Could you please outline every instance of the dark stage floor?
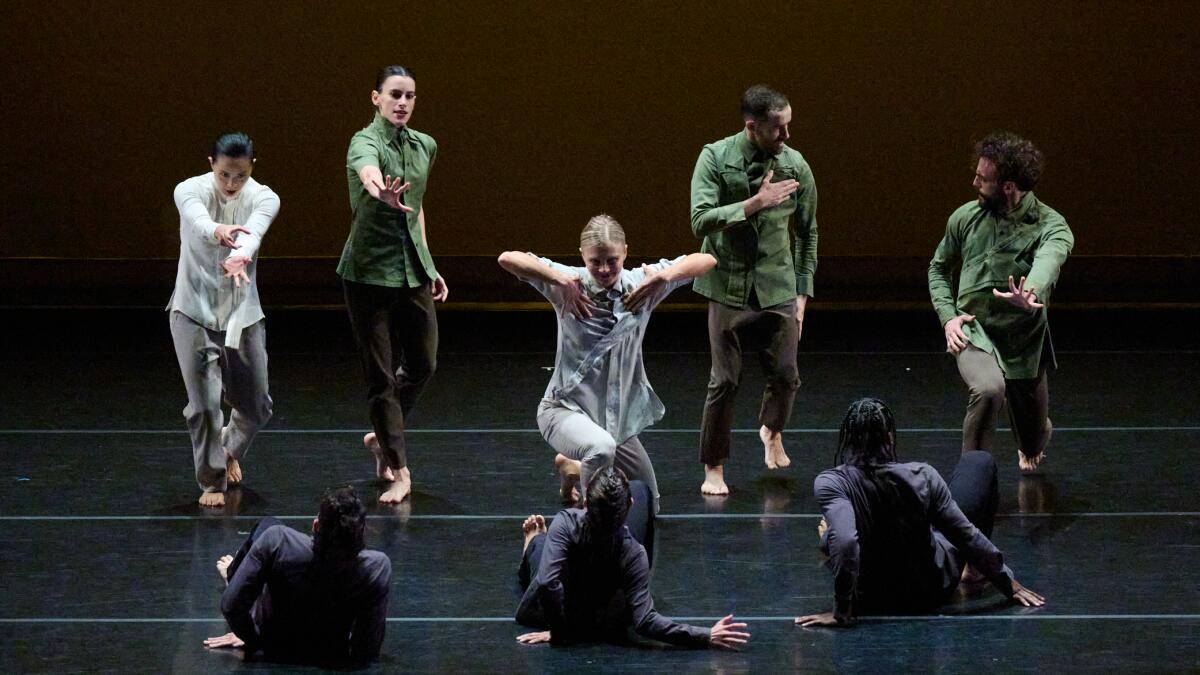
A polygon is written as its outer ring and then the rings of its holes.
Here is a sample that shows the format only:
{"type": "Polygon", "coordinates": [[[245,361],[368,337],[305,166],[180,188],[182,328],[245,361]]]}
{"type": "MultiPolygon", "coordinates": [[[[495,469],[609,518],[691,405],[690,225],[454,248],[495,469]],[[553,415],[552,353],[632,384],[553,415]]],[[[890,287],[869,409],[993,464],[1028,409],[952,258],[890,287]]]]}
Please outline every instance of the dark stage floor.
{"type": "MultiPolygon", "coordinates": [[[[185,400],[162,314],[142,315],[102,341],[46,332],[47,321],[22,321],[0,358],[0,670],[7,672],[211,672],[274,669],[201,647],[202,638],[225,632],[215,558],[234,549],[260,515],[279,515],[304,528],[324,486],[353,481],[370,501],[369,544],[388,553],[394,564],[389,626],[379,672],[996,672],[1200,672],[1200,510],[1195,487],[1200,480],[1199,353],[1190,345],[1171,351],[1161,336],[1117,331],[1129,340],[1058,338],[1061,370],[1050,379],[1055,435],[1042,474],[1020,478],[1009,434],[999,435],[1002,503],[995,539],[1020,580],[1049,598],[1041,610],[1008,607],[994,591],[954,602],[940,616],[868,618],[854,631],[796,629],[791,617],[829,609],[832,581],[817,557],[812,479],[829,464],[841,414],[853,398],[871,394],[891,402],[901,427],[900,453],[948,472],[956,458],[965,393],[951,358],[936,351],[937,324],[924,313],[878,325],[840,317],[841,325],[815,326],[800,355],[803,384],[785,441],[794,465],[781,472],[766,471],[752,426],[762,378],[749,368],[740,401],[728,499],[701,498],[697,432],[708,367],[701,316],[684,313],[655,317],[646,367],[668,413],[643,439],[658,472],[663,501],[653,587],[657,607],[666,615],[708,625],[728,611],[749,621],[753,637],[744,653],[694,652],[648,647],[523,647],[513,639],[523,630],[512,621],[522,516],[556,511],[552,453],[535,429],[534,412],[552,363],[553,328],[544,316],[445,315],[439,370],[410,423],[414,497],[399,507],[378,506],[369,457],[359,442],[367,424],[358,372],[340,314],[311,313],[268,324],[275,417],[244,463],[247,479],[223,511],[200,510],[181,410],[185,400]]],[[[1079,318],[1075,334],[1090,335],[1088,321],[1079,318]]]]}

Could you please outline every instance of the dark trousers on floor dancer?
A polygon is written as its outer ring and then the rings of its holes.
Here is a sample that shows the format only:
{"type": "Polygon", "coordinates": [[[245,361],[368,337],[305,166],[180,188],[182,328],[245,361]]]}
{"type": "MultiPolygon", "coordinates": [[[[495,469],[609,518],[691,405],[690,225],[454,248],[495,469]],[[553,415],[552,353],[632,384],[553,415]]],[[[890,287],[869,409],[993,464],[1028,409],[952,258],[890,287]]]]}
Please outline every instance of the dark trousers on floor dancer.
{"type": "Polygon", "coordinates": [[[991,538],[999,502],[997,470],[994,459],[989,453],[980,451],[966,451],[960,458],[947,483],[952,497],[966,518],[987,537],[991,538]]]}
{"type": "Polygon", "coordinates": [[[702,423],[700,459],[707,466],[720,466],[729,457],[735,398],[741,379],[743,349],[760,349],[760,360],[767,381],[758,421],[772,431],[782,431],[790,418],[794,398],[800,383],[797,364],[798,328],[795,319],[795,300],[760,309],[755,302],[745,309],[736,309],[715,301],[709,301],[708,326],[712,365],[702,423]]]}
{"type": "Polygon", "coordinates": [[[436,368],[438,329],[430,284],[415,288],[393,288],[343,280],[344,295],[368,388],[368,403],[370,419],[385,461],[393,471],[407,466],[405,438],[405,420],[436,368]]]}

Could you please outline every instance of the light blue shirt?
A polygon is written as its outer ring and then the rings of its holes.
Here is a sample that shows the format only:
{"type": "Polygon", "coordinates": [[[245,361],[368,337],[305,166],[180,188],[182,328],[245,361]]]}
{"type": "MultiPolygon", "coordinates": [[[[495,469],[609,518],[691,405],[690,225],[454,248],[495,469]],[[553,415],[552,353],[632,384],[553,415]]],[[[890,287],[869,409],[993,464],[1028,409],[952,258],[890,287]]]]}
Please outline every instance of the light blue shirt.
{"type": "MultiPolygon", "coordinates": [[[[662,418],[665,408],[647,380],[642,359],[642,343],[651,312],[669,293],[689,282],[686,278],[669,283],[636,314],[626,311],[621,298],[641,284],[648,273],[640,267],[634,270],[623,270],[617,283],[610,289],[603,289],[584,267],[568,267],[540,257],[542,263],[558,271],[582,280],[583,287],[594,303],[590,318],[579,319],[571,313],[557,287],[540,280],[526,280],[553,304],[558,320],[557,348],[554,373],[544,395],[544,399],[584,414],[611,434],[618,444],[636,435],[662,418]]],[[[681,256],[673,260],[662,259],[648,268],[659,272],[685,259],[681,256]]]]}

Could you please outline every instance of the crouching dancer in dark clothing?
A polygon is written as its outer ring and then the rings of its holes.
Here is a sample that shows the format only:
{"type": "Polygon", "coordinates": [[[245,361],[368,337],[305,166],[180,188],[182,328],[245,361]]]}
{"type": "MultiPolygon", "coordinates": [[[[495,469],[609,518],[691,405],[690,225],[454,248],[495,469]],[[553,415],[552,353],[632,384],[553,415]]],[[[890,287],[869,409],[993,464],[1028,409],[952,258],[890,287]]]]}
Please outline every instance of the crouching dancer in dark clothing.
{"type": "Polygon", "coordinates": [[[800,626],[852,626],[860,613],[916,613],[932,611],[947,601],[964,577],[970,577],[966,563],[1015,602],[1025,606],[1042,606],[1045,598],[1017,582],[996,546],[989,540],[998,503],[996,468],[990,453],[979,451],[964,452],[947,485],[935,469],[921,462],[901,463],[897,460],[895,425],[891,411],[877,399],[861,399],[851,405],[841,426],[835,467],[821,473],[814,482],[814,492],[824,515],[818,528],[821,548],[828,556],[827,565],[834,575],[834,611],[795,619],[800,626]]]}
{"type": "Polygon", "coordinates": [[[630,628],[640,637],[684,647],[737,649],[750,638],[744,623],[735,623],[729,614],[708,629],[677,623],[659,614],[654,608],[649,589],[650,559],[643,544],[653,544],[652,492],[640,481],[629,482],[620,468],[606,467],[594,473],[588,484],[583,508],[561,510],[548,529],[542,515],[531,516],[524,522],[525,547],[519,575],[524,592],[515,616],[519,624],[543,630],[521,635],[516,639],[523,644],[550,643],[557,646],[581,642],[628,642],[630,628]]]}
{"type": "Polygon", "coordinates": [[[275,518],[264,518],[236,554],[219,559],[216,569],[228,583],[220,607],[233,632],[205,640],[206,648],[243,648],[248,656],[260,651],[268,660],[331,665],[365,663],[378,657],[384,634],[392,561],[382,552],[364,549],[365,509],[353,487],[345,486],[326,491],[310,536],[288,527],[275,518]]]}

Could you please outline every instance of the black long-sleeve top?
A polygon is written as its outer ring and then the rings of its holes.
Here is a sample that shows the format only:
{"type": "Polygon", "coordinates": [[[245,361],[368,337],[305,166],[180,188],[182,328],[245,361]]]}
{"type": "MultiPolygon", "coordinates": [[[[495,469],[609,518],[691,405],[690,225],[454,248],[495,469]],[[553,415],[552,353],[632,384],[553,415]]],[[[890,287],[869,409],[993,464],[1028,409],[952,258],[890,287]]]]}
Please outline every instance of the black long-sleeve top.
{"type": "Polygon", "coordinates": [[[840,623],[852,623],[860,608],[876,611],[928,611],[943,603],[959,582],[963,558],[1008,596],[1012,597],[1012,573],[1003,561],[1003,554],[967,519],[952,498],[948,486],[935,469],[925,463],[890,463],[871,468],[843,465],[822,472],[814,481],[814,492],[828,526],[820,544],[828,556],[827,565],[834,575],[834,615],[840,623]]]}
{"type": "Polygon", "coordinates": [[[531,626],[550,629],[552,644],[619,639],[630,627],[641,637],[681,646],[696,648],[707,646],[711,630],[675,622],[659,614],[654,608],[649,588],[649,566],[644,547],[636,541],[625,527],[621,528],[614,558],[609,559],[609,569],[595,569],[587,546],[582,542],[584,510],[568,508],[557,515],[550,526],[538,570],[522,599],[517,615],[518,621],[541,614],[546,624],[531,626]],[[532,603],[540,605],[540,612],[533,611],[532,603]]]}
{"type": "Polygon", "coordinates": [[[384,637],[391,569],[390,559],[380,551],[363,550],[355,558],[340,563],[319,563],[314,561],[312,537],[283,525],[277,525],[262,532],[238,567],[222,597],[221,608],[234,633],[243,640],[248,654],[261,648],[268,658],[288,661],[357,662],[368,661],[377,657],[384,637]]]}

